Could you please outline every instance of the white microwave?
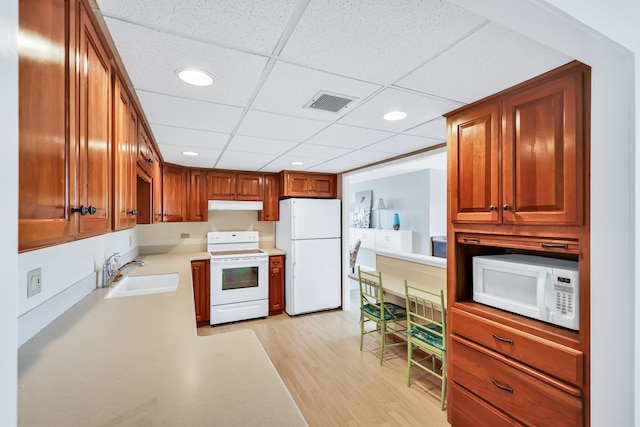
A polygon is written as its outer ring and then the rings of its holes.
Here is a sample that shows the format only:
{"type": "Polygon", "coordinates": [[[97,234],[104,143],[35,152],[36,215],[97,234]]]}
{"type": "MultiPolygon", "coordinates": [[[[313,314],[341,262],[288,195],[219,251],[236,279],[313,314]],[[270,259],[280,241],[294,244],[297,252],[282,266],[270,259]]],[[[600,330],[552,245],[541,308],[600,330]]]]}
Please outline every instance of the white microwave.
{"type": "Polygon", "coordinates": [[[537,256],[517,254],[473,256],[473,301],[574,330],[579,330],[579,301],[578,262],[537,256]]]}

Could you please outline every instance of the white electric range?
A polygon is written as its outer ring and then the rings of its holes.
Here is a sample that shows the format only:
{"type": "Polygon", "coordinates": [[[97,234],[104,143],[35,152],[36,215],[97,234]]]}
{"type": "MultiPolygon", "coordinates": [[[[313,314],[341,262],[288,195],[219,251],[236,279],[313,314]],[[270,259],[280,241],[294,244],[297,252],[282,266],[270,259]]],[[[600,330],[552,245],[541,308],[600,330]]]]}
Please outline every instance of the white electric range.
{"type": "Polygon", "coordinates": [[[259,233],[255,231],[237,231],[235,232],[208,232],[207,237],[207,250],[210,254],[211,258],[210,298],[211,302],[210,323],[211,325],[268,316],[268,254],[259,249],[259,233]]]}

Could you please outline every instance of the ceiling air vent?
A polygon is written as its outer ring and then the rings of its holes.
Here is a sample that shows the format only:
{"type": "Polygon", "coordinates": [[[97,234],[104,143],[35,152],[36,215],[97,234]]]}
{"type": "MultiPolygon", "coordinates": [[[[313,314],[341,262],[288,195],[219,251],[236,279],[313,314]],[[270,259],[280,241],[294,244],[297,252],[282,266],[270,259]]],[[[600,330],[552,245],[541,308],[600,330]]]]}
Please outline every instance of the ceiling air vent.
{"type": "Polygon", "coordinates": [[[332,112],[337,112],[344,108],[355,99],[344,95],[333,94],[325,91],[320,91],[306,104],[304,108],[320,110],[332,112]]]}

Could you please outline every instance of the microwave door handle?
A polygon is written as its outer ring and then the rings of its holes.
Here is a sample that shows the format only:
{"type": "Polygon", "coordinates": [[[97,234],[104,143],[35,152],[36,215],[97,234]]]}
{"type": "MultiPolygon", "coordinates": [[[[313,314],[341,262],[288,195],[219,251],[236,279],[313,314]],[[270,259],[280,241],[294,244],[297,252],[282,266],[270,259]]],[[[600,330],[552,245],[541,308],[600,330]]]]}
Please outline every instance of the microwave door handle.
{"type": "Polygon", "coordinates": [[[551,282],[551,277],[549,277],[552,273],[549,271],[544,271],[538,276],[537,295],[538,307],[539,311],[540,319],[544,321],[548,321],[548,311],[546,306],[545,295],[545,289],[547,281],[551,282]]]}

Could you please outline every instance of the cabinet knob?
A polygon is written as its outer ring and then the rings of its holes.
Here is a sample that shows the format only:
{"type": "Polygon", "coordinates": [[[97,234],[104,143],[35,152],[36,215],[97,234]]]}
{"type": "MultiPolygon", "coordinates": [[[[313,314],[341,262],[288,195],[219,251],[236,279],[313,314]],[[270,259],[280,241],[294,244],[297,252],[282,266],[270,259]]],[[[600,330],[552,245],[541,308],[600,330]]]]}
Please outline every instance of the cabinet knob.
{"type": "Polygon", "coordinates": [[[490,211],[496,211],[497,209],[498,208],[494,205],[490,205],[489,208],[490,211]]]}
{"type": "Polygon", "coordinates": [[[134,210],[127,211],[127,214],[132,215],[137,215],[138,211],[134,209],[134,210]]]}
{"type": "Polygon", "coordinates": [[[91,205],[88,208],[88,212],[90,215],[94,215],[97,211],[96,207],[95,207],[91,205]]]}
{"type": "Polygon", "coordinates": [[[83,216],[89,213],[89,208],[84,206],[79,207],[81,208],[72,208],[71,211],[73,213],[79,212],[83,216]]]}
{"type": "Polygon", "coordinates": [[[510,205],[506,204],[504,204],[502,208],[504,209],[502,210],[509,211],[511,209],[510,205]]]}
{"type": "Polygon", "coordinates": [[[153,163],[153,159],[152,158],[148,158],[147,161],[148,163],[152,164],[153,163]]]}

